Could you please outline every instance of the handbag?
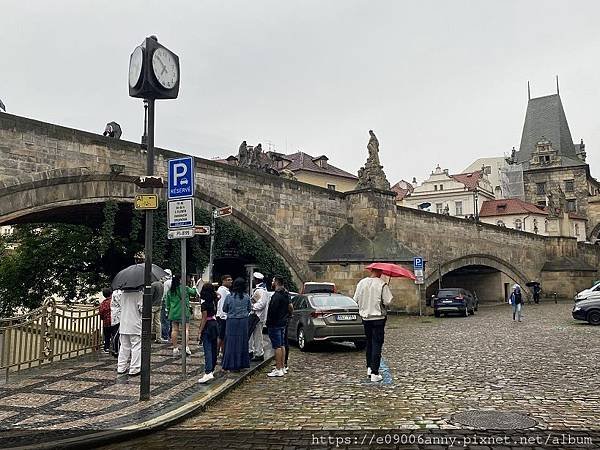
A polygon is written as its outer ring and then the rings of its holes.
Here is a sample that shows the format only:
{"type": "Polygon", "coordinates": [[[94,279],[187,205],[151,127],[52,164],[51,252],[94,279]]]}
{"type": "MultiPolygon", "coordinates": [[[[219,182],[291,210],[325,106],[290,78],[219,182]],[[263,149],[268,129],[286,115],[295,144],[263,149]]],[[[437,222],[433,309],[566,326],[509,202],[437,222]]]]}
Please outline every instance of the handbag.
{"type": "Polygon", "coordinates": [[[249,315],[248,326],[248,337],[249,339],[252,335],[257,325],[260,321],[260,320],[257,314],[253,313],[249,315]]]}
{"type": "Polygon", "coordinates": [[[120,348],[120,333],[117,331],[111,338],[109,348],[110,354],[114,357],[118,357],[120,348]]]}

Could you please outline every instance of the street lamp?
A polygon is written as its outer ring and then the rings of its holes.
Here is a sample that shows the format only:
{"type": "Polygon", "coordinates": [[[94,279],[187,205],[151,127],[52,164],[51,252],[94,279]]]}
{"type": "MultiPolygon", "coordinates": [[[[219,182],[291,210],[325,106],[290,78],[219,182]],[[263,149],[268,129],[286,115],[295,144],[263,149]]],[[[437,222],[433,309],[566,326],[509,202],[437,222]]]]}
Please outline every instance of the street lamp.
{"type": "Polygon", "coordinates": [[[478,193],[477,186],[475,186],[474,195],[474,205],[475,211],[474,218],[475,216],[475,221],[479,222],[478,200],[478,193]]]}
{"type": "MultiPolygon", "coordinates": [[[[154,143],[155,99],[172,99],[177,98],[179,89],[179,77],[180,69],[178,56],[160,44],[155,36],[150,36],[139,46],[135,48],[130,57],[129,72],[129,96],[144,99],[145,107],[145,114],[144,121],[147,126],[147,160],[146,175],[152,178],[154,174],[154,143]]],[[[145,269],[142,320],[142,335],[140,391],[140,400],[150,400],[150,367],[152,306],[151,285],[152,257],[153,209],[147,209],[145,220],[145,269]]],[[[148,192],[152,193],[154,188],[148,187],[148,192]]]]}

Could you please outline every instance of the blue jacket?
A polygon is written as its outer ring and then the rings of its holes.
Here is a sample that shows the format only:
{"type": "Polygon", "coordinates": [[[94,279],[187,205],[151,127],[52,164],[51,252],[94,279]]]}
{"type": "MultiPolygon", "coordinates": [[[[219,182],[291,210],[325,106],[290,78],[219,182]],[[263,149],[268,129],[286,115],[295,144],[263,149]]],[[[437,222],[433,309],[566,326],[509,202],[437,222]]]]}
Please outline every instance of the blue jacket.
{"type": "Polygon", "coordinates": [[[238,296],[233,294],[229,294],[225,299],[223,306],[223,310],[227,315],[227,319],[234,319],[247,318],[252,309],[251,301],[248,294],[244,294],[243,298],[239,298],[238,296]]]}

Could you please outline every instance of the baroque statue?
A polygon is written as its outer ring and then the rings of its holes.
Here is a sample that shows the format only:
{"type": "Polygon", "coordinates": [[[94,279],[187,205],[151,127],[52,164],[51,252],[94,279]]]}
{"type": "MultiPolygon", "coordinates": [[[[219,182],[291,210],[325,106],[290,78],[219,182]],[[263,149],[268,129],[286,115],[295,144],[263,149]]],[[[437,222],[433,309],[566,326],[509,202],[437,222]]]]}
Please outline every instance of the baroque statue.
{"type": "Polygon", "coordinates": [[[372,188],[390,191],[390,184],[387,179],[379,160],[379,142],[373,130],[369,130],[370,139],[367,145],[368,155],[367,161],[365,165],[359,169],[358,174],[359,182],[358,180],[357,189],[365,189],[372,188]]]}

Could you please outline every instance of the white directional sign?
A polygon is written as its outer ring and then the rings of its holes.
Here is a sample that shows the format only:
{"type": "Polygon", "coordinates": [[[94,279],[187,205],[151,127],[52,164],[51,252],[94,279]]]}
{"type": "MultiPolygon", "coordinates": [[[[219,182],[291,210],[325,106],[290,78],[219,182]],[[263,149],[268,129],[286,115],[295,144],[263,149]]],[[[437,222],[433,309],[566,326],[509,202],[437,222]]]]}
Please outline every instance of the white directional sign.
{"type": "Polygon", "coordinates": [[[169,230],[168,233],[168,239],[181,239],[190,238],[194,237],[194,229],[192,228],[185,228],[187,229],[169,230]]]}
{"type": "Polygon", "coordinates": [[[168,229],[191,228],[193,235],[194,217],[194,211],[193,198],[186,198],[188,199],[174,200],[168,200],[168,229]]]}
{"type": "Polygon", "coordinates": [[[194,163],[192,157],[185,157],[181,158],[173,159],[168,160],[168,187],[167,191],[168,197],[170,199],[190,197],[194,196],[194,184],[195,180],[194,173],[194,163]]]}
{"type": "Polygon", "coordinates": [[[217,218],[229,215],[231,215],[233,210],[232,206],[227,206],[215,210],[214,213],[214,217],[217,218]]]}
{"type": "Polygon", "coordinates": [[[195,234],[198,235],[210,235],[211,229],[211,227],[209,226],[195,226],[194,229],[195,234]]]}

